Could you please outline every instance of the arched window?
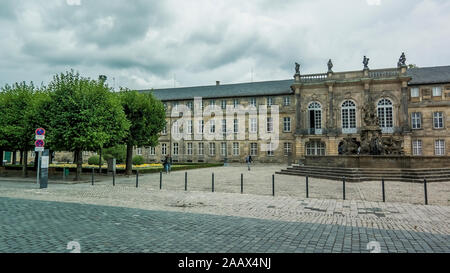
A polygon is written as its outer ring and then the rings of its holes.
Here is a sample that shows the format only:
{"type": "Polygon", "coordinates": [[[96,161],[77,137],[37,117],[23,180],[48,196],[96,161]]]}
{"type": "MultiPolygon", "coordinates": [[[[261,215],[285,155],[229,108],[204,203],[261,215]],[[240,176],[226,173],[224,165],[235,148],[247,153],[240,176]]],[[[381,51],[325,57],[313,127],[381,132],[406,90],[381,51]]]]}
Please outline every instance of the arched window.
{"type": "Polygon", "coordinates": [[[342,104],[341,109],[342,130],[343,134],[352,134],[356,133],[356,105],[353,101],[349,100],[347,100],[342,104]]]}
{"type": "Polygon", "coordinates": [[[379,120],[379,124],[381,128],[383,133],[393,133],[393,104],[391,100],[384,98],[378,102],[377,109],[378,116],[379,120]]]}
{"type": "Polygon", "coordinates": [[[325,143],[319,140],[314,140],[306,143],[306,154],[312,156],[316,155],[315,156],[319,155],[320,156],[324,156],[325,154],[325,143]]]}
{"type": "Polygon", "coordinates": [[[309,117],[309,130],[310,134],[322,134],[322,128],[321,126],[322,122],[321,117],[322,119],[322,114],[321,105],[317,102],[311,102],[308,107],[309,117]]]}

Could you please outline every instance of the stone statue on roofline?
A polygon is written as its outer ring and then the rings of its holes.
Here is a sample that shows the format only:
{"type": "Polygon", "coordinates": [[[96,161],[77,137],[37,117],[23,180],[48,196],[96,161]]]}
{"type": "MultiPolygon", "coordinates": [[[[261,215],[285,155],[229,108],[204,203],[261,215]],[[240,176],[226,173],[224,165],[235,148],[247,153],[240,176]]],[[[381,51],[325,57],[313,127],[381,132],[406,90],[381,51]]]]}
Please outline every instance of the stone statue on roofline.
{"type": "Polygon", "coordinates": [[[333,65],[333,64],[331,60],[332,59],[329,60],[327,66],[328,64],[328,73],[334,72],[332,71],[333,65]]]}
{"type": "Polygon", "coordinates": [[[398,68],[405,66],[406,66],[406,57],[404,52],[403,52],[400,57],[399,60],[398,64],[398,68]]]}
{"type": "Polygon", "coordinates": [[[371,60],[365,56],[364,55],[363,62],[364,66],[364,70],[369,69],[368,64],[369,64],[369,60],[371,60]]]}
{"type": "Polygon", "coordinates": [[[295,72],[296,74],[300,74],[300,64],[296,62],[295,65],[295,72]]]}

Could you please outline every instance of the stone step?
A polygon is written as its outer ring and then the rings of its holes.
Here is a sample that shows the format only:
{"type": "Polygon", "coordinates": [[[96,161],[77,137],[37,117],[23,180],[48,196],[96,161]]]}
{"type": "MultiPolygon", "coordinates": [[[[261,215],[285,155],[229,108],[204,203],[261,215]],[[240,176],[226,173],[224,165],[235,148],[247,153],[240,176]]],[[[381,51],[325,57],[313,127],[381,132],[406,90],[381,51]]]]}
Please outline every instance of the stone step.
{"type": "Polygon", "coordinates": [[[370,175],[386,175],[395,176],[393,175],[402,176],[414,176],[418,177],[425,176],[434,176],[438,175],[443,176],[450,176],[450,171],[428,171],[416,172],[408,170],[398,170],[394,171],[388,170],[380,171],[382,170],[375,170],[377,171],[366,169],[355,170],[349,171],[344,169],[322,170],[313,169],[307,168],[300,169],[288,168],[287,171],[296,172],[307,172],[328,173],[344,175],[361,175],[365,174],[370,175]]]}
{"type": "Polygon", "coordinates": [[[369,169],[339,168],[308,166],[304,166],[299,168],[295,167],[290,167],[279,172],[276,174],[288,175],[307,176],[315,178],[320,178],[334,180],[341,180],[344,176],[348,182],[358,182],[374,180],[381,180],[382,176],[387,181],[399,181],[423,183],[424,178],[426,178],[428,182],[435,182],[450,181],[450,170],[446,169],[369,169]]]}

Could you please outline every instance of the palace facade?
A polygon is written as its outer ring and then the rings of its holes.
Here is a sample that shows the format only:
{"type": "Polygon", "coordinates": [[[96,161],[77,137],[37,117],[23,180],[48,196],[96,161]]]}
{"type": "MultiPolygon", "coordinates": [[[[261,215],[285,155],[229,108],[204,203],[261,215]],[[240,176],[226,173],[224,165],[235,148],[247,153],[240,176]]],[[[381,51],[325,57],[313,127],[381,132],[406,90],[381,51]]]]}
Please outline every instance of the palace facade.
{"type": "MultiPolygon", "coordinates": [[[[416,156],[450,156],[450,66],[414,68],[407,68],[403,54],[396,68],[369,70],[368,59],[364,57],[364,66],[362,70],[339,72],[332,71],[331,59],[326,73],[302,75],[298,63],[293,79],[287,80],[231,84],[204,86],[149,90],[140,90],[140,92],[151,92],[165,104],[167,116],[167,127],[161,134],[158,147],[136,147],[133,153],[143,156],[147,162],[160,162],[167,154],[176,162],[243,162],[248,154],[257,162],[285,162],[296,161],[308,155],[340,155],[339,144],[348,137],[361,142],[360,132],[364,125],[363,114],[365,106],[371,104],[375,107],[383,137],[392,136],[400,142],[405,155],[416,156]],[[273,119],[270,114],[265,119],[251,118],[247,113],[244,120],[226,118],[206,128],[212,117],[205,117],[199,124],[193,116],[186,128],[180,128],[189,134],[198,132],[202,135],[206,129],[224,133],[224,139],[216,140],[208,140],[203,137],[179,140],[175,140],[172,135],[172,128],[180,116],[172,114],[173,110],[183,105],[192,110],[195,97],[202,99],[203,106],[215,105],[221,108],[244,106],[267,106],[268,112],[274,105],[278,106],[279,112],[277,120],[273,119]],[[261,138],[259,132],[255,139],[255,128],[266,128],[269,133],[278,130],[278,145],[275,149],[262,150],[261,147],[268,144],[267,139],[261,138]],[[243,138],[236,137],[243,134],[243,138]]],[[[71,153],[57,152],[54,160],[58,162],[70,162],[73,156],[71,153]]],[[[85,152],[84,161],[93,153],[85,152]]],[[[33,160],[34,153],[30,153],[29,159],[33,160]]]]}
{"type": "MultiPolygon", "coordinates": [[[[248,154],[257,162],[284,162],[300,159],[308,155],[336,155],[340,154],[339,145],[347,136],[360,142],[360,131],[363,126],[363,106],[374,103],[383,137],[392,136],[400,141],[405,155],[418,156],[450,156],[450,66],[415,68],[408,68],[401,60],[396,68],[378,69],[373,70],[368,68],[368,59],[364,58],[364,69],[344,72],[333,72],[330,59],[327,73],[301,75],[300,65],[296,64],[296,72],[292,80],[272,81],[222,85],[218,82],[211,86],[190,87],[150,90],[143,90],[139,92],[151,92],[165,104],[167,112],[167,129],[161,134],[159,147],[140,147],[135,149],[135,153],[142,155],[150,162],[158,162],[168,154],[176,162],[243,162],[248,154]],[[266,105],[269,110],[274,104],[279,107],[278,123],[269,117],[265,121],[264,129],[278,126],[278,148],[271,150],[261,151],[261,145],[268,144],[266,139],[249,138],[256,124],[247,114],[244,124],[239,124],[237,119],[224,119],[221,124],[214,123],[214,130],[221,130],[226,134],[237,135],[241,129],[245,130],[245,139],[227,137],[222,140],[195,139],[175,141],[172,137],[172,127],[180,117],[171,114],[173,109],[185,105],[192,109],[195,97],[202,98],[203,106],[216,105],[224,109],[229,105],[257,106],[266,105]]],[[[197,130],[203,131],[210,118],[205,117],[202,123],[190,122],[186,130],[191,134],[197,130]]]]}

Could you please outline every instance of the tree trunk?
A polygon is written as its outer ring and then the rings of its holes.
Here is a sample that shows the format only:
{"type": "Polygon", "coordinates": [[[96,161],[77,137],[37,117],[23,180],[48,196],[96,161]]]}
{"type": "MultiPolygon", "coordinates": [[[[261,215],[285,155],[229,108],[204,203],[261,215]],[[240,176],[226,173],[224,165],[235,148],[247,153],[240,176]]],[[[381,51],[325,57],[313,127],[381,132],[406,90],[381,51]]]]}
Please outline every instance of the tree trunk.
{"type": "Polygon", "coordinates": [[[3,154],[4,150],[1,150],[0,148],[0,166],[3,166],[3,154]]]}
{"type": "Polygon", "coordinates": [[[78,154],[75,150],[74,155],[74,157],[73,164],[77,164],[77,158],[78,154]]]}
{"type": "Polygon", "coordinates": [[[17,151],[13,151],[12,164],[13,165],[15,165],[17,160],[17,151]]]}
{"type": "Polygon", "coordinates": [[[49,150],[49,164],[52,164],[53,162],[54,156],[54,152],[51,150],[49,150]]]}
{"type": "Polygon", "coordinates": [[[28,168],[27,170],[28,165],[27,163],[28,159],[28,155],[27,151],[21,151],[21,152],[23,156],[21,158],[23,163],[22,166],[22,174],[24,178],[28,177],[28,168]]]}
{"type": "Polygon", "coordinates": [[[131,145],[127,144],[127,148],[126,165],[126,175],[131,175],[132,173],[132,163],[133,149],[133,145],[131,145]]]}
{"type": "Polygon", "coordinates": [[[103,173],[102,172],[102,148],[100,148],[99,155],[99,174],[103,173]]]}
{"type": "Polygon", "coordinates": [[[77,156],[77,163],[76,161],[77,167],[75,180],[77,181],[79,181],[81,180],[82,168],[82,151],[80,150],[76,152],[77,156]]]}
{"type": "Polygon", "coordinates": [[[24,161],[23,160],[24,153],[21,149],[20,154],[20,165],[22,165],[24,161]]]}

